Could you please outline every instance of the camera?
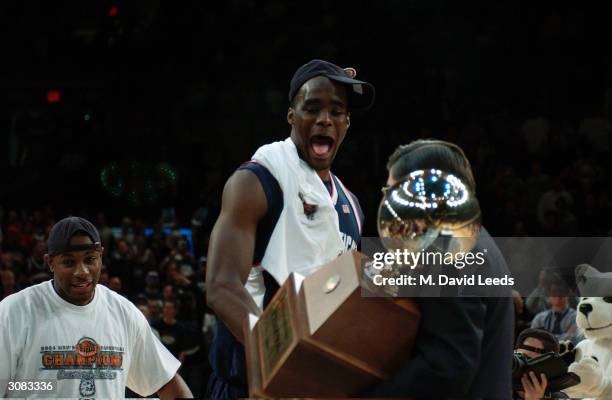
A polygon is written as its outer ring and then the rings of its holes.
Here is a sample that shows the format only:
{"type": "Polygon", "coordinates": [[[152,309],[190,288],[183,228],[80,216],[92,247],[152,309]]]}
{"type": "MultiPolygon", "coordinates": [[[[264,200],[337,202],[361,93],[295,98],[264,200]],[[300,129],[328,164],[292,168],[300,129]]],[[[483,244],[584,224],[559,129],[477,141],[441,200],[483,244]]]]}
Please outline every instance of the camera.
{"type": "Polygon", "coordinates": [[[554,352],[550,352],[534,358],[530,358],[519,352],[514,352],[512,362],[512,380],[514,390],[523,390],[521,379],[523,375],[531,371],[535,373],[539,379],[541,373],[547,377],[548,382],[547,391],[558,391],[578,384],[580,381],[579,377],[575,374],[567,371],[575,355],[574,351],[569,351],[562,355],[554,352]]]}

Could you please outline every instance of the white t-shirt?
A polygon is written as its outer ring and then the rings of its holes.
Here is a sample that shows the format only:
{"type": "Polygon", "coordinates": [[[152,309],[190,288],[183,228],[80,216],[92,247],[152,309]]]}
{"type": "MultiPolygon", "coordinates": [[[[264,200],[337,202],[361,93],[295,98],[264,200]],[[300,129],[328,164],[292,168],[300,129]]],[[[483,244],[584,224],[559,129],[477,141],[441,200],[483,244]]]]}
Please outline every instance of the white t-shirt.
{"type": "Polygon", "coordinates": [[[76,306],[62,299],[54,290],[50,280],[23,290],[4,299],[0,304],[0,397],[56,397],[123,398],[126,386],[143,397],[153,394],[173,378],[181,363],[162,345],[152,332],[144,315],[128,300],[101,285],[97,285],[93,300],[85,306],[76,306]],[[6,394],[8,382],[19,380],[41,381],[52,380],[56,387],[53,393],[17,391],[6,394]]]}

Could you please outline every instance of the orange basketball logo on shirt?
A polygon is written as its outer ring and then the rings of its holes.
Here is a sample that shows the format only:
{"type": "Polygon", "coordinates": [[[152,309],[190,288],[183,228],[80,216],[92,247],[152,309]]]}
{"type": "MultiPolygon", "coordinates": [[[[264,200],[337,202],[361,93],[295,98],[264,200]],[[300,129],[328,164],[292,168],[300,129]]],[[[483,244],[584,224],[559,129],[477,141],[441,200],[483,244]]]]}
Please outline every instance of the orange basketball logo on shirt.
{"type": "Polygon", "coordinates": [[[78,354],[84,357],[95,356],[98,352],[100,347],[93,339],[86,337],[82,337],[79,341],[75,346],[75,350],[76,350],[78,354]]]}

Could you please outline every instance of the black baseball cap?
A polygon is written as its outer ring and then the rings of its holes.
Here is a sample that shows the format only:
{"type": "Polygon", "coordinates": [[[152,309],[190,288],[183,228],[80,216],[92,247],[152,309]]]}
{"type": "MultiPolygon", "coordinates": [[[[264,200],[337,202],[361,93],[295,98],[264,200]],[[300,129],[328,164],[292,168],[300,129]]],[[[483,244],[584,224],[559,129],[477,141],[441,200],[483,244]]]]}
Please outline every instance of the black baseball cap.
{"type": "Polygon", "coordinates": [[[360,110],[364,111],[368,109],[373,105],[375,96],[375,89],[372,84],[359,80],[355,79],[346,71],[342,68],[332,63],[323,60],[315,59],[303,65],[296,71],[290,83],[289,99],[290,103],[304,83],[313,78],[319,76],[324,76],[329,79],[346,85],[349,104],[349,107],[354,110],[360,110]]]}
{"type": "Polygon", "coordinates": [[[47,243],[49,256],[55,255],[72,251],[97,250],[101,249],[101,241],[99,233],[96,227],[90,222],[82,218],[73,216],[62,219],[54,225],[50,231],[47,243]],[[93,243],[89,244],[73,245],[70,244],[71,238],[78,233],[83,233],[90,237],[93,243]]]}

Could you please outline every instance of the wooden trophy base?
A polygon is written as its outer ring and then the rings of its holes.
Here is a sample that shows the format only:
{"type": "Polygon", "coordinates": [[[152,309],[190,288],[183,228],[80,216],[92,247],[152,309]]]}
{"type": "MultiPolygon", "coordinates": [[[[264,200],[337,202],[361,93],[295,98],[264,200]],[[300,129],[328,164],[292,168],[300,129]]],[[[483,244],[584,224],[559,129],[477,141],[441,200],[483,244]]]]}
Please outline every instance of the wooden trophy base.
{"type": "Polygon", "coordinates": [[[414,301],[405,298],[365,297],[367,283],[362,281],[361,254],[354,250],[339,257],[305,278],[292,274],[280,288],[252,329],[250,323],[245,323],[245,351],[248,369],[250,395],[256,397],[341,397],[354,396],[392,373],[407,360],[415,338],[420,314],[414,301]]]}

